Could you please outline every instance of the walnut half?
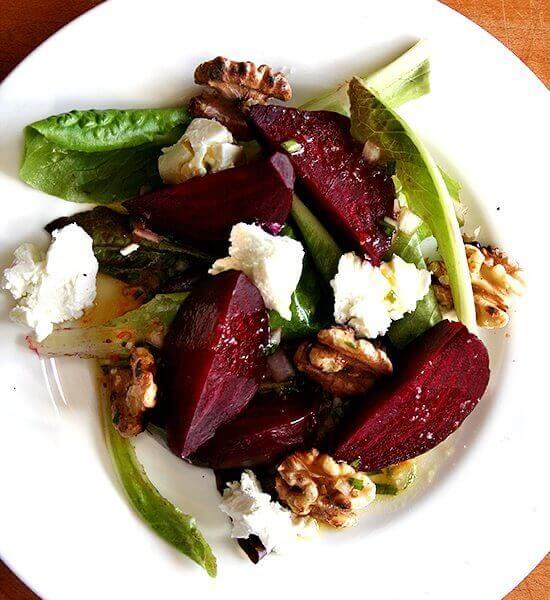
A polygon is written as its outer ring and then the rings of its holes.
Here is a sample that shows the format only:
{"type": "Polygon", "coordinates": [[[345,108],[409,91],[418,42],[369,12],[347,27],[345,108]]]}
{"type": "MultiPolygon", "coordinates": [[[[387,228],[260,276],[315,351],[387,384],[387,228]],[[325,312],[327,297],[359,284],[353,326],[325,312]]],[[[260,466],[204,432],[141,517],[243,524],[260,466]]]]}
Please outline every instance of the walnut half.
{"type": "Polygon", "coordinates": [[[188,106],[191,116],[195,117],[213,119],[217,121],[229,129],[236,139],[241,141],[245,141],[253,139],[253,135],[247,122],[245,116],[238,103],[227,99],[212,91],[200,94],[191,99],[188,106]]]}
{"type": "Polygon", "coordinates": [[[238,141],[249,141],[255,137],[248,124],[245,114],[251,105],[257,103],[265,104],[272,98],[286,101],[292,97],[292,90],[283,72],[276,72],[270,67],[266,65],[257,66],[250,61],[240,62],[219,56],[211,60],[202,63],[195,69],[195,83],[207,86],[205,91],[190,100],[189,109],[192,116],[215,119],[229,129],[238,141]]]}
{"type": "Polygon", "coordinates": [[[365,508],[375,499],[376,487],[365,472],[357,471],[350,465],[344,462],[337,462],[330,456],[315,449],[296,452],[284,460],[277,469],[276,488],[279,497],[291,510],[294,514],[302,516],[308,515],[333,527],[346,527],[355,525],[357,521],[355,510],[365,508]]]}
{"type": "MultiPolygon", "coordinates": [[[[507,255],[496,248],[467,243],[465,247],[472,283],[476,312],[477,323],[480,327],[489,328],[500,328],[506,326],[509,320],[508,312],[515,297],[523,295],[525,284],[522,272],[518,266],[507,255]]],[[[435,261],[429,264],[429,268],[436,280],[433,287],[438,301],[442,307],[449,310],[453,308],[453,302],[446,267],[442,261],[435,261]]]]}
{"type": "Polygon", "coordinates": [[[107,385],[110,397],[113,423],[120,434],[126,437],[134,436],[143,431],[145,427],[145,412],[156,405],[157,388],[154,378],[156,370],[155,359],[149,350],[143,347],[136,347],[131,350],[130,361],[130,368],[124,367],[112,367],[107,376],[107,385]]]}
{"type": "Polygon", "coordinates": [[[240,62],[220,56],[202,63],[196,68],[194,76],[196,84],[206,85],[218,91],[226,99],[265,103],[271,98],[287,101],[292,98],[292,90],[283,72],[276,72],[267,65],[256,66],[253,62],[248,61],[240,62]]]}
{"type": "Polygon", "coordinates": [[[356,395],[366,392],[378,378],[389,375],[393,372],[391,361],[383,350],[367,340],[357,339],[352,328],[337,325],[318,331],[316,342],[305,342],[300,345],[295,353],[294,360],[297,369],[303,372],[322,386],[324,390],[339,396],[347,396],[356,395]]]}

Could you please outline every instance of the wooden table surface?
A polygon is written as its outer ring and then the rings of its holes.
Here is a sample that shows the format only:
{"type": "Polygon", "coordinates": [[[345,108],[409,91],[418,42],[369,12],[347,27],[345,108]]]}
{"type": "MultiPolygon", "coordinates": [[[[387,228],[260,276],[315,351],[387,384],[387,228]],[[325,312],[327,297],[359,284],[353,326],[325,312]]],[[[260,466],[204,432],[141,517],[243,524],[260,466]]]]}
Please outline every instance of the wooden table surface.
{"type": "MultiPolygon", "coordinates": [[[[463,14],[490,32],[510,49],[535,72],[546,85],[550,85],[550,0],[446,0],[445,3],[463,14]]],[[[54,32],[74,18],[101,2],[94,0],[0,0],[0,81],[31,51],[54,32]]],[[[550,557],[548,557],[514,590],[507,596],[505,600],[550,600],[550,557]]],[[[31,600],[39,598],[29,590],[0,561],[0,600],[31,600]]]]}

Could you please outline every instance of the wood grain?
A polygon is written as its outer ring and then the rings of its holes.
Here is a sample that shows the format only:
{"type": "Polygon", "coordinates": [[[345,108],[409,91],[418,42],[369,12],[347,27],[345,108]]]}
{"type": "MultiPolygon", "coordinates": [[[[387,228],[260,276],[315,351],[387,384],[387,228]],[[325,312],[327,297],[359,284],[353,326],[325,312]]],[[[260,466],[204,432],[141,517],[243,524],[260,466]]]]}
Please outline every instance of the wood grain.
{"type": "Polygon", "coordinates": [[[444,3],[461,13],[488,31],[512,51],[548,86],[550,85],[550,0],[445,0],[444,3]]]}
{"type": "MultiPolygon", "coordinates": [[[[446,4],[463,14],[491,33],[518,56],[528,66],[533,70],[546,85],[550,83],[550,0],[445,0],[446,4]]],[[[0,81],[26,56],[37,46],[58,29],[90,8],[101,2],[94,0],[0,0],[0,81]]],[[[550,555],[540,564],[516,589],[506,596],[506,600],[550,600],[550,555]]],[[[13,575],[6,566],[0,563],[0,600],[35,600],[39,598],[13,575]]]]}

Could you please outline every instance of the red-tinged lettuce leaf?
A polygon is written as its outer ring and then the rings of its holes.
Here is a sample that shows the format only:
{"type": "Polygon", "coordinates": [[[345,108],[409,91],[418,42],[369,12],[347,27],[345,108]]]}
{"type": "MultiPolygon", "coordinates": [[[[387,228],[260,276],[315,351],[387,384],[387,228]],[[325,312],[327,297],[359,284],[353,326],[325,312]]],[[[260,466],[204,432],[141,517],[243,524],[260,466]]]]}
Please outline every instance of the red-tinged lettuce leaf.
{"type": "Polygon", "coordinates": [[[214,257],[191,247],[173,243],[161,238],[159,242],[143,239],[137,239],[133,234],[133,228],[129,217],[105,207],[97,207],[91,210],[78,213],[71,216],[58,218],[47,225],[46,230],[51,233],[55,229],[61,228],[70,223],[75,223],[80,226],[92,237],[94,254],[98,260],[100,272],[113,276],[127,283],[145,288],[148,292],[153,292],[169,280],[185,272],[189,269],[211,264],[214,257]],[[121,250],[136,241],[140,242],[138,249],[127,255],[121,254],[121,250]]]}
{"type": "Polygon", "coordinates": [[[139,343],[147,343],[156,347],[160,347],[170,324],[188,293],[176,293],[172,294],[160,294],[138,308],[100,325],[88,327],[73,327],[56,329],[40,343],[28,337],[29,346],[41,356],[47,357],[64,356],[77,356],[81,358],[93,358],[115,360],[123,359],[129,355],[130,348],[139,343]]]}

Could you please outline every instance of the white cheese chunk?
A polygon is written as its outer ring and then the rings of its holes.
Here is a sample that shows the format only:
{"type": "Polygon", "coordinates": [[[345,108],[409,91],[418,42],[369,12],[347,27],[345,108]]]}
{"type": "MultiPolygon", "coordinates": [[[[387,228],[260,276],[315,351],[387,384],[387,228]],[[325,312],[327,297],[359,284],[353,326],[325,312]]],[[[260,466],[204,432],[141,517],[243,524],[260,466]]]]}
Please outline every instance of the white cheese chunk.
{"type": "Polygon", "coordinates": [[[232,520],[232,527],[231,538],[247,538],[251,535],[256,535],[261,541],[268,553],[272,551],[279,553],[289,550],[299,537],[309,538],[315,534],[318,528],[315,520],[310,518],[293,517],[292,513],[277,502],[272,501],[268,493],[264,493],[256,477],[252,471],[246,470],[242,473],[240,481],[229,483],[224,491],[220,510],[229,516],[232,520]]]}
{"type": "Polygon", "coordinates": [[[276,310],[284,319],[291,319],[291,299],[300,279],[304,252],[301,243],[288,237],[271,235],[258,226],[253,224],[239,223],[233,227],[230,236],[229,256],[218,260],[214,263],[209,273],[215,275],[221,272],[232,269],[244,272],[259,290],[267,308],[276,310]]]}
{"type": "Polygon", "coordinates": [[[205,175],[209,172],[216,172],[233,167],[241,161],[243,154],[243,148],[235,144],[232,134],[226,127],[214,120],[201,118],[197,118],[192,120],[183,136],[174,145],[162,149],[163,154],[159,157],[158,166],[161,177],[165,183],[174,184],[181,183],[193,177],[205,175]]]}
{"type": "Polygon", "coordinates": [[[360,336],[373,339],[386,333],[392,321],[400,319],[407,313],[414,310],[418,301],[428,293],[431,279],[429,272],[404,261],[399,256],[394,256],[391,261],[382,263],[379,267],[373,267],[371,263],[362,259],[354,253],[346,253],[340,259],[337,273],[331,284],[335,295],[334,316],[337,323],[351,325],[360,336]]]}
{"type": "Polygon", "coordinates": [[[1,286],[11,293],[18,303],[10,312],[10,319],[28,325],[34,329],[39,342],[52,332],[54,324],[81,317],[84,310],[92,305],[96,294],[96,280],[98,264],[92,249],[92,239],[82,228],[75,224],[71,224],[52,233],[52,242],[46,254],[30,243],[23,244],[16,249],[13,265],[4,271],[1,286]]]}

